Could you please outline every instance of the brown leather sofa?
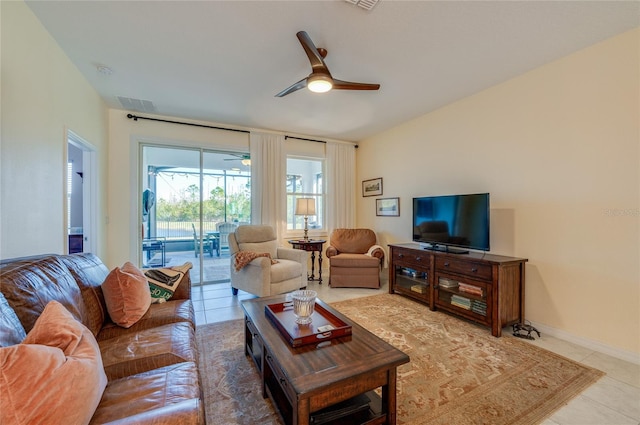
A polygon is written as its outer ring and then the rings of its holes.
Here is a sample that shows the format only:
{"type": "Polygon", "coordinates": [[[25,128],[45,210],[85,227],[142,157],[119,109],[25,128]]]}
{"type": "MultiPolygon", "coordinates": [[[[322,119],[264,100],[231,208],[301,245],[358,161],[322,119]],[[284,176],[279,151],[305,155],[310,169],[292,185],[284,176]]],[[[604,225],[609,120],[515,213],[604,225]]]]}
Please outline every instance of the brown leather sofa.
{"type": "Polygon", "coordinates": [[[98,343],[108,383],[90,424],[205,424],[205,419],[198,367],[198,351],[196,346],[194,309],[191,300],[191,285],[188,273],[184,276],[172,298],[165,303],[152,305],[144,316],[130,328],[119,327],[110,320],[102,293],[101,286],[109,271],[99,258],[91,253],[67,255],[54,255],[9,261],[4,260],[0,266],[0,346],[5,347],[20,343],[33,327],[36,320],[49,301],[58,301],[93,333],[98,343]]]}
{"type": "Polygon", "coordinates": [[[330,236],[330,244],[325,251],[330,263],[330,269],[329,286],[334,287],[353,287],[380,288],[380,271],[385,254],[383,249],[376,244],[376,233],[370,229],[335,229],[330,236]]]}

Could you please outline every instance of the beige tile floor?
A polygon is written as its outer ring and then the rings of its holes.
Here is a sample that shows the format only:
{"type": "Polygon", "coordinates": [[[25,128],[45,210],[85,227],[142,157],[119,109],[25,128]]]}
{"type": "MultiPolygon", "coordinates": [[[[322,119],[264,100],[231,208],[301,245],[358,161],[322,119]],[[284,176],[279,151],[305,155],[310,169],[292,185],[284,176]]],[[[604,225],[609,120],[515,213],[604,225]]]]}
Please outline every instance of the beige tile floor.
{"type": "MultiPolygon", "coordinates": [[[[537,338],[531,343],[605,372],[605,376],[543,422],[543,425],[624,425],[629,424],[640,425],[640,365],[628,362],[543,334],[541,338],[537,338]]],[[[192,288],[192,293],[197,325],[244,318],[240,301],[255,296],[240,291],[238,296],[232,296],[229,283],[220,283],[192,288]]],[[[327,303],[381,293],[386,293],[388,289],[387,283],[383,278],[383,284],[380,290],[343,288],[329,288],[326,281],[321,286],[316,282],[311,282],[308,287],[317,291],[320,298],[327,303]]],[[[514,337],[508,332],[502,332],[507,337],[514,337]]]]}

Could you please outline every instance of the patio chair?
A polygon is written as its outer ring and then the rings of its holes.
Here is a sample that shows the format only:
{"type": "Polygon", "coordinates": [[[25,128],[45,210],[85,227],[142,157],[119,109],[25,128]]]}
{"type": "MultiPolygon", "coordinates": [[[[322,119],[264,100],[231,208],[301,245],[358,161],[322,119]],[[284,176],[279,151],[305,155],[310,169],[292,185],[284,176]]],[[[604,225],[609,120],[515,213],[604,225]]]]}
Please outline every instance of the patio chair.
{"type": "Polygon", "coordinates": [[[220,249],[229,249],[229,234],[234,232],[238,226],[236,223],[224,222],[216,224],[216,229],[219,233],[219,243],[220,249]]]}
{"type": "MultiPolygon", "coordinates": [[[[214,245],[214,241],[207,236],[202,239],[202,247],[204,252],[209,252],[210,256],[213,257],[214,245]]],[[[195,257],[197,258],[199,254],[200,250],[200,238],[199,238],[195,228],[195,225],[192,223],[195,257]]]]}

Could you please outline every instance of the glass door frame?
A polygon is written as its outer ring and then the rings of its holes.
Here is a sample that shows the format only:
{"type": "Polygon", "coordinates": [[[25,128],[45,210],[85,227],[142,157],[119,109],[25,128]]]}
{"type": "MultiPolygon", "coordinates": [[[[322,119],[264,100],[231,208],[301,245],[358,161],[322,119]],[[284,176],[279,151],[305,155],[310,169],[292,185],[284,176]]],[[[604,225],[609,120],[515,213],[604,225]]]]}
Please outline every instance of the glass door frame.
{"type": "MultiPolygon", "coordinates": [[[[203,245],[205,220],[204,213],[204,204],[207,200],[204,195],[205,185],[204,179],[206,175],[216,175],[207,172],[205,159],[207,154],[217,154],[231,156],[231,160],[239,157],[243,165],[247,166],[244,160],[248,157],[248,152],[243,152],[238,149],[232,151],[213,148],[206,148],[194,146],[182,146],[178,144],[171,144],[155,143],[151,141],[139,141],[139,167],[138,192],[141,196],[137,199],[142,199],[143,190],[147,188],[151,189],[149,180],[149,167],[145,155],[145,149],[149,148],[197,152],[198,156],[198,216],[199,232],[198,237],[200,241],[200,252],[196,262],[200,278],[196,281],[192,281],[193,286],[198,286],[208,283],[220,283],[215,280],[209,279],[204,275],[204,256],[208,253],[203,245]]],[[[148,220],[144,222],[142,213],[138,215],[139,224],[138,241],[138,252],[141,256],[139,261],[142,265],[145,253],[143,249],[143,240],[149,235],[157,237],[157,226],[156,209],[152,208],[154,214],[149,214],[148,220]],[[147,230],[142,226],[146,224],[149,228],[153,226],[154,231],[147,230]]],[[[228,189],[226,181],[227,177],[227,169],[223,169],[221,175],[224,179],[224,219],[227,220],[227,210],[229,205],[227,193],[228,189]]],[[[229,175],[229,177],[241,177],[250,180],[251,173],[249,164],[248,175],[246,169],[241,176],[239,170],[237,175],[229,175]]],[[[230,162],[229,170],[233,171],[237,170],[230,162]]],[[[155,184],[152,190],[157,194],[157,188],[155,184]]],[[[249,200],[251,199],[249,184],[249,200]]],[[[142,208],[142,202],[139,202],[140,208],[142,208]]],[[[158,205],[156,200],[154,207],[158,205]]],[[[191,172],[187,174],[197,174],[191,172]]]]}

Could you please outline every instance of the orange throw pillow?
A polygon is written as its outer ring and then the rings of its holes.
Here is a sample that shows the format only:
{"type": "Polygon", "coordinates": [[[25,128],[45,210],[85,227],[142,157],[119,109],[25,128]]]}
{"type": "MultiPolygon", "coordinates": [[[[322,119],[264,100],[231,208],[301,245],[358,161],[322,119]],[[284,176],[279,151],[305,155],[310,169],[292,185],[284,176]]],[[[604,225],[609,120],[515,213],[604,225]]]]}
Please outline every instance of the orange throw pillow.
{"type": "Polygon", "coordinates": [[[57,424],[88,424],[100,401],[107,383],[99,347],[91,331],[73,317],[64,306],[56,301],[51,301],[47,305],[26,338],[21,344],[0,348],[0,421],[3,425],[35,423],[57,424]]]}
{"type": "Polygon", "coordinates": [[[126,262],[122,268],[115,268],[108,275],[102,285],[103,292],[107,309],[112,321],[121,327],[128,328],[135,324],[148,310],[151,304],[151,296],[149,286],[145,275],[136,267],[131,262],[126,262]]]}

